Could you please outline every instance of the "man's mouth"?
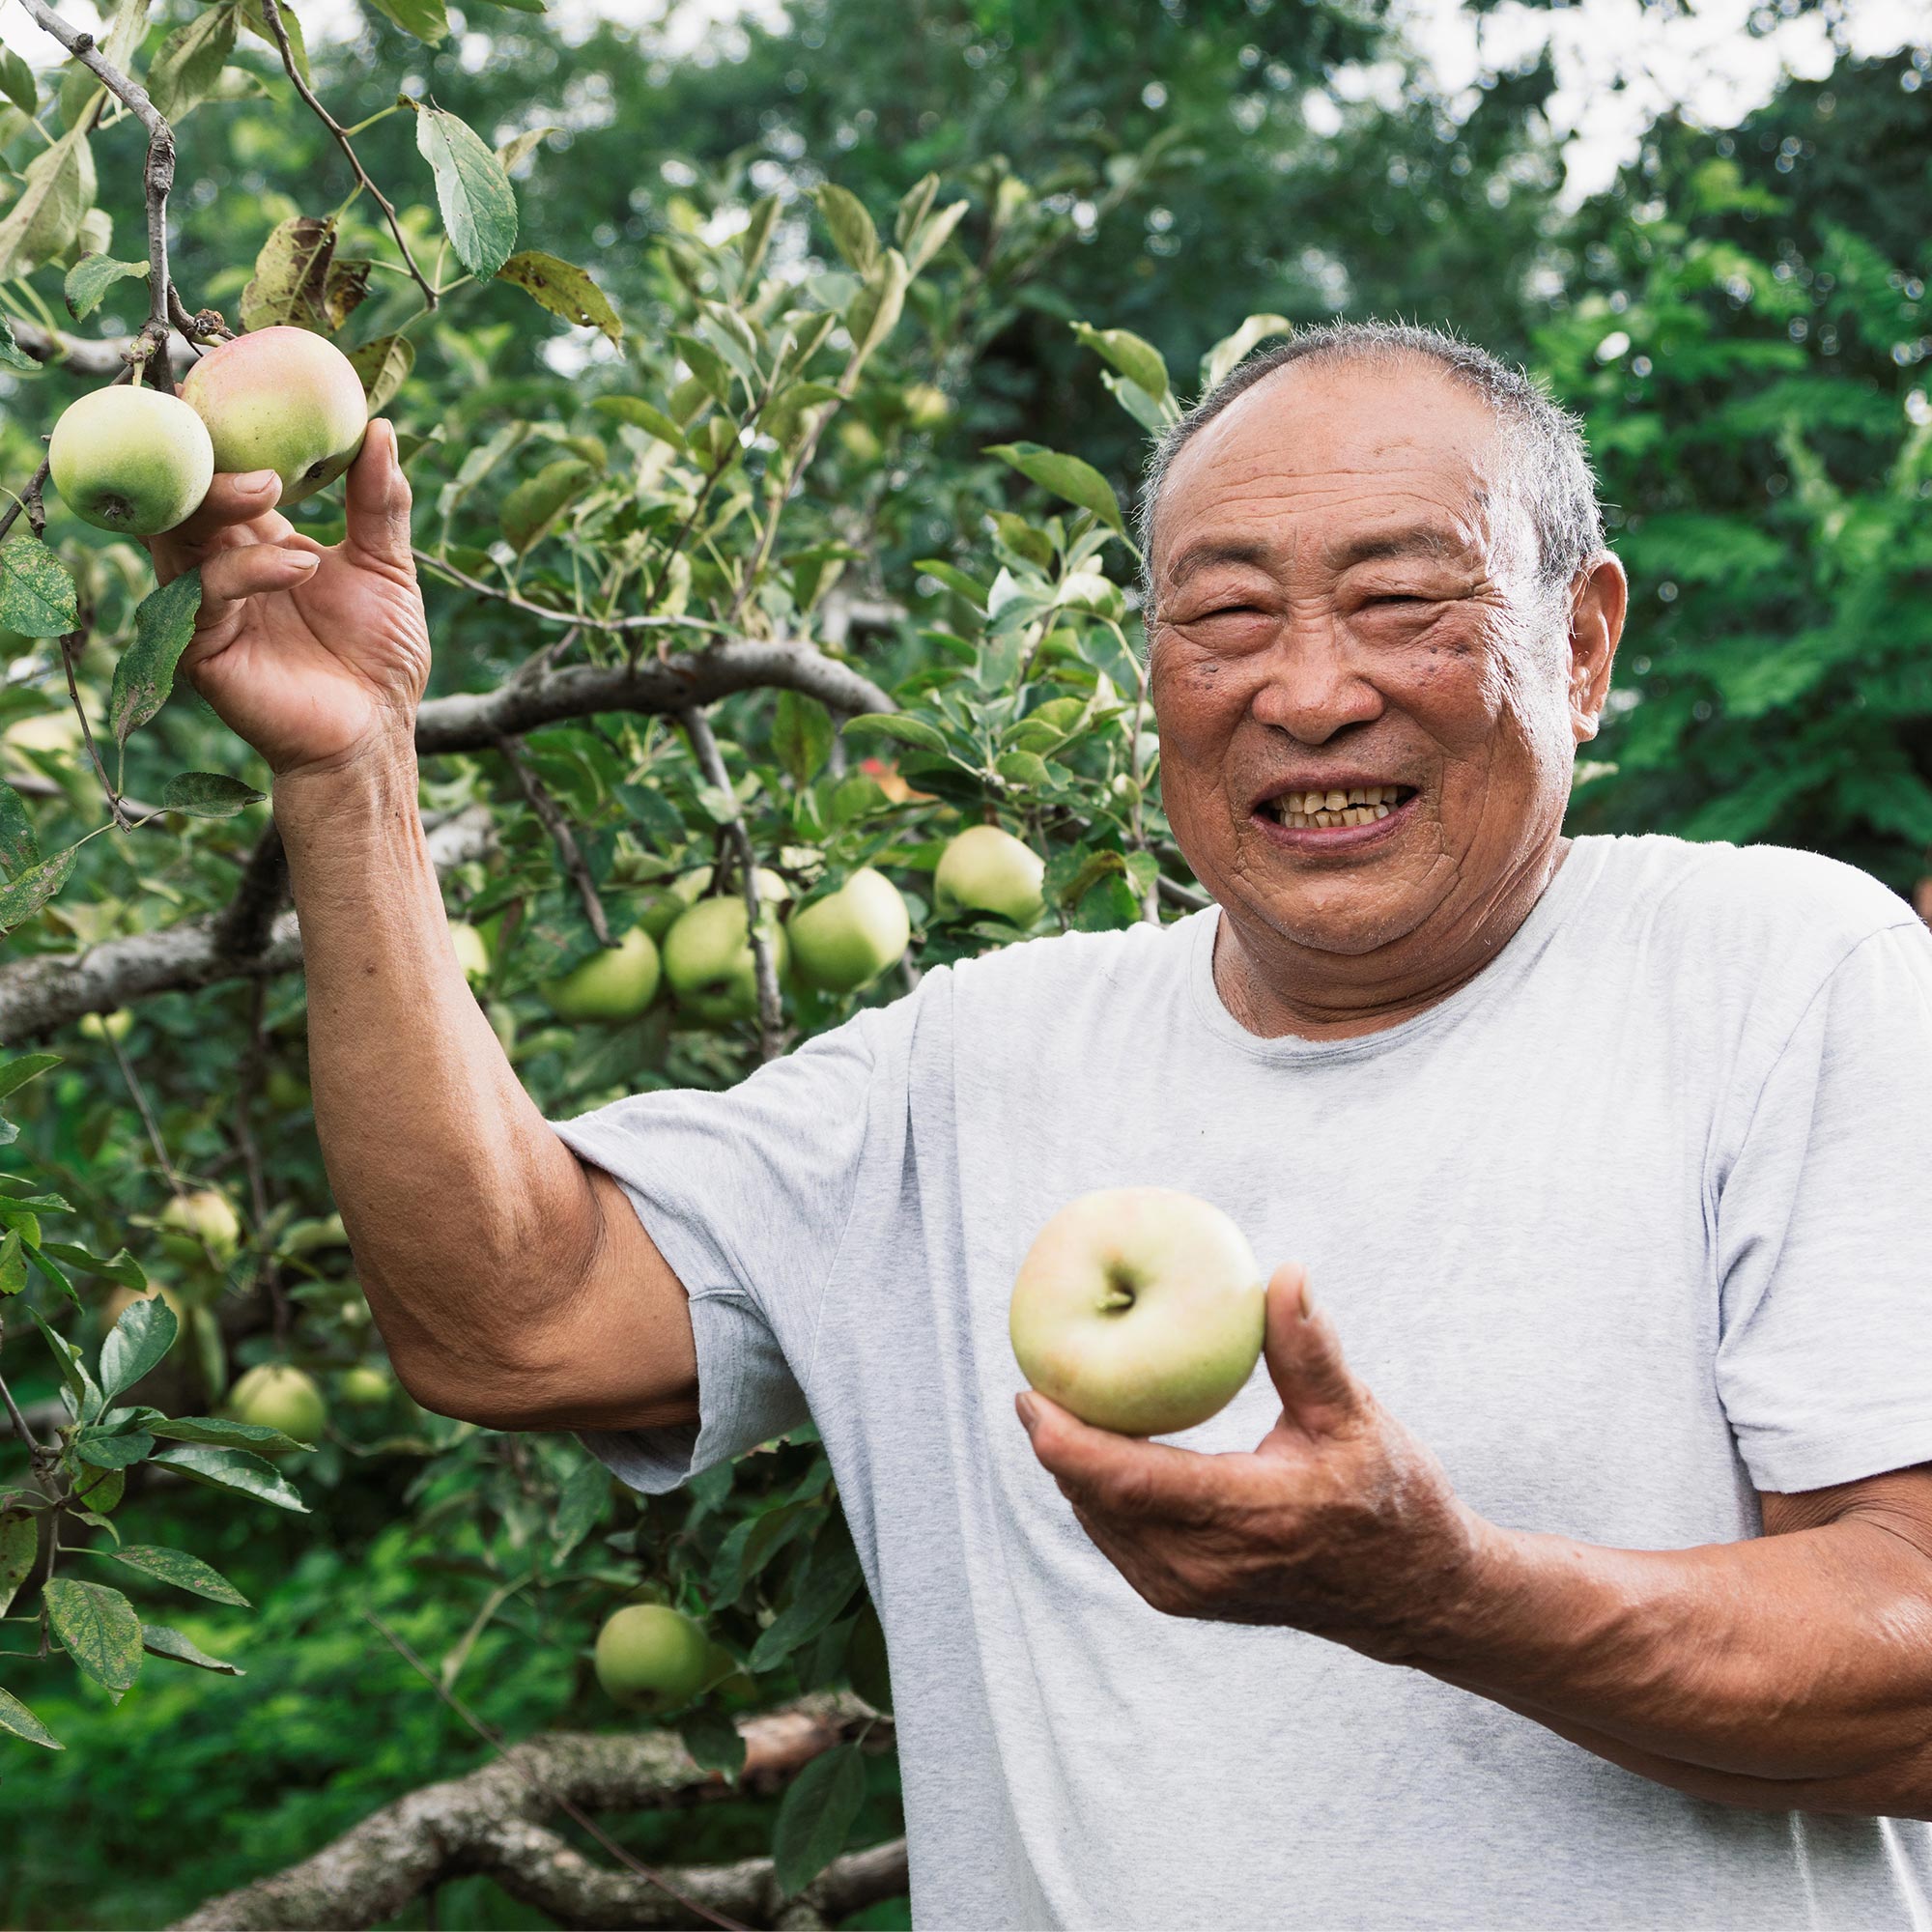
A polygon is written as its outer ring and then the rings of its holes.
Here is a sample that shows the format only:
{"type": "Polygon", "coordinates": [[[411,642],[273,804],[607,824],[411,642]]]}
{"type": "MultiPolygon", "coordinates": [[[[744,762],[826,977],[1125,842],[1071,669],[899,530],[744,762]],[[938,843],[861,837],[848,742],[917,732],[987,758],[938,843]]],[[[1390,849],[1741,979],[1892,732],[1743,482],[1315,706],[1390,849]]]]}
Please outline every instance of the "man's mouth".
{"type": "Polygon", "coordinates": [[[1364,826],[1385,818],[1415,795],[1416,787],[1389,784],[1285,792],[1264,801],[1257,808],[1259,814],[1274,818],[1285,828],[1309,830],[1364,826]]]}

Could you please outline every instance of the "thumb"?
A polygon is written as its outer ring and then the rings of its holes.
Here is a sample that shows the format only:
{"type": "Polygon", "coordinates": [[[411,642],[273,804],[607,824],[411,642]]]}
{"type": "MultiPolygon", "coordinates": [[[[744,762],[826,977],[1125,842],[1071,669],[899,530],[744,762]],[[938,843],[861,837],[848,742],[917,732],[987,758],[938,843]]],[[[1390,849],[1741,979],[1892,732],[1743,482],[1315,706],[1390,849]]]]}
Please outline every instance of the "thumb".
{"type": "Polygon", "coordinates": [[[412,572],[411,518],[412,495],[398,456],[394,426],[385,417],[371,420],[361,448],[346,476],[346,535],[349,543],[375,560],[412,572]]]}
{"type": "Polygon", "coordinates": [[[1278,1267],[1267,1286],[1264,1350],[1270,1376],[1283,1403],[1283,1424],[1310,1436],[1329,1434],[1367,1405],[1367,1393],[1347,1366],[1335,1329],[1325,1315],[1315,1308],[1308,1291],[1306,1269],[1296,1263],[1278,1267]]]}

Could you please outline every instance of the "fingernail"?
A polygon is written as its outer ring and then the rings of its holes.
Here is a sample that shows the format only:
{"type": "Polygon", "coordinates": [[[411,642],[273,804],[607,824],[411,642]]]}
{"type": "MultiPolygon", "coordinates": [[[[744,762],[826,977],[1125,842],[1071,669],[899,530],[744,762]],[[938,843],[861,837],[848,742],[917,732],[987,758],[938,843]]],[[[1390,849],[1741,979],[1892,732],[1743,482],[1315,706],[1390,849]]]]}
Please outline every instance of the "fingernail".
{"type": "Polygon", "coordinates": [[[1300,1317],[1305,1321],[1312,1319],[1314,1311],[1314,1306],[1308,1279],[1304,1276],[1301,1286],[1299,1295],[1300,1317]]]}
{"type": "Polygon", "coordinates": [[[247,494],[258,494],[277,479],[277,472],[272,469],[262,469],[240,474],[236,479],[236,488],[247,494]]]}
{"type": "Polygon", "coordinates": [[[305,552],[289,552],[284,554],[288,562],[305,574],[314,570],[320,559],[312,554],[305,552]]]}
{"type": "Polygon", "coordinates": [[[1037,1405],[1030,1391],[1020,1392],[1016,1400],[1017,1410],[1023,1425],[1031,1435],[1038,1418],[1037,1405]]]}

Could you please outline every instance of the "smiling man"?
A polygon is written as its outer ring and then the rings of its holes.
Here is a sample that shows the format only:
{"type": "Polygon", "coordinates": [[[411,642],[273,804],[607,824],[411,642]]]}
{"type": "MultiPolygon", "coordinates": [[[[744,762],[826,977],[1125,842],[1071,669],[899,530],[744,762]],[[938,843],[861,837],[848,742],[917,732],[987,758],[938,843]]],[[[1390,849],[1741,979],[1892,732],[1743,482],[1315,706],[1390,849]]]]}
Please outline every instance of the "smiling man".
{"type": "Polygon", "coordinates": [[[1217,904],[1166,927],[1039,940],[940,972],[724,1094],[656,1093],[554,1125],[525,1096],[462,978],[420,832],[411,728],[428,651],[408,560],[408,491],[381,428],[351,473],[346,544],[303,550],[259,479],[225,479],[161,567],[204,569],[195,683],[270,757],[305,946],[317,1125],[363,1281],[404,1381],[428,1406],[503,1428],[576,1428],[628,1482],[662,1491],[806,1419],[817,1422],[889,1643],[921,1926],[1870,1928],[1931,1920],[1932,1604],[1932,942],[1905,904],[1860,873],[1808,854],[1561,835],[1576,748],[1598,729],[1626,601],[1576,428],[1516,371],[1427,330],[1338,326],[1245,365],[1169,436],[1147,492],[1148,620],[1165,799],[1180,846],[1217,904]],[[1156,1182],[1222,1207],[1272,1262],[1265,1371],[1209,1422],[1161,1444],[1097,1433],[1019,1387],[1006,1328],[1012,1276],[1039,1226],[1076,1194],[1156,1182]]]}

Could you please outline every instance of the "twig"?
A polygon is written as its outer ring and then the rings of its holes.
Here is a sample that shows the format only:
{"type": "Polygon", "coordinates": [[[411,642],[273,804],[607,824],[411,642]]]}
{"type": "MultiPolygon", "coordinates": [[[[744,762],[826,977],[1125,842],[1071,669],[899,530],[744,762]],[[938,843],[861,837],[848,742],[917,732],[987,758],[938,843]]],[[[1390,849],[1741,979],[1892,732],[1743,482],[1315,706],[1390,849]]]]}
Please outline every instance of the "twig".
{"type": "Polygon", "coordinates": [[[564,868],[573,881],[598,944],[608,948],[613,944],[606,913],[597,887],[562,811],[524,758],[515,738],[505,737],[499,742],[498,751],[515,775],[528,804],[551,837],[564,868]]]}
{"type": "MultiPolygon", "coordinates": [[[[754,853],[743,817],[734,803],[731,816],[724,827],[735,850],[741,873],[740,887],[747,912],[749,941],[753,952],[758,999],[761,1061],[777,1059],[782,1046],[782,1014],[776,964],[763,923],[754,853]]],[[[725,764],[704,712],[695,705],[679,716],[707,781],[728,799],[735,797],[725,764]]]]}
{"type": "Polygon", "coordinates": [[[262,13],[277,44],[285,72],[299,97],[329,131],[347,158],[361,186],[368,191],[380,207],[411,275],[422,291],[426,309],[435,310],[440,302],[437,289],[421,271],[401,230],[394,207],[368,174],[355,151],[347,129],[326,108],[301,74],[276,0],[261,0],[262,13]]]}
{"type": "Polygon", "coordinates": [[[14,1434],[24,1444],[31,1456],[37,1458],[42,1452],[42,1446],[33,1433],[6,1382],[4,1377],[0,1377],[0,1400],[4,1405],[11,1421],[14,1434]]]}
{"type": "Polygon", "coordinates": [[[1162,874],[1156,880],[1156,891],[1159,896],[1189,911],[1204,910],[1215,902],[1208,896],[1162,874]]]}
{"type": "Polygon", "coordinates": [[[279,827],[271,818],[262,831],[249,854],[234,896],[214,925],[216,945],[239,958],[252,958],[265,949],[276,916],[288,896],[288,871],[279,827]]]}
{"type": "Polygon", "coordinates": [[[112,1033],[103,1027],[103,1032],[149,1138],[162,1176],[177,1198],[184,1196],[185,1189],[169,1154],[143,1086],[123,1048],[112,1033]]]}
{"type": "Polygon", "coordinates": [[[734,626],[698,617],[640,614],[602,618],[586,612],[553,609],[471,577],[440,557],[412,547],[412,556],[420,564],[472,592],[497,601],[543,621],[608,632],[675,629],[696,630],[724,636],[733,635],[734,626]]]}
{"type": "MultiPolygon", "coordinates": [[[[18,499],[0,514],[0,537],[4,537],[20,515],[32,505],[39,505],[42,492],[49,474],[49,462],[43,458],[18,499]]],[[[30,513],[30,524],[35,521],[30,513]]]]}
{"type": "MultiPolygon", "coordinates": [[[[120,72],[99,53],[93,35],[75,30],[40,0],[21,0],[36,21],[61,43],[134,114],[148,131],[149,141],[144,176],[150,262],[150,318],[127,351],[130,366],[140,366],[156,388],[172,394],[173,379],[167,351],[171,320],[170,298],[171,287],[166,234],[166,203],[173,185],[176,161],[173,131],[141,85],[120,72]]],[[[263,0],[272,10],[273,0],[263,0]]]]}
{"type": "Polygon", "coordinates": [[[87,635],[86,628],[60,637],[59,642],[70,698],[80,724],[86,751],[99,778],[116,828],[122,831],[132,830],[132,820],[106,771],[94,738],[91,725],[79,696],[75,673],[75,660],[87,635]]]}
{"type": "MultiPolygon", "coordinates": [[[[57,366],[79,376],[109,382],[127,380],[131,372],[128,356],[133,338],[82,338],[26,321],[13,323],[17,347],[45,366],[57,366]]],[[[189,363],[179,336],[170,338],[170,367],[174,374],[183,374],[189,363]]]]}
{"type": "MultiPolygon", "coordinates": [[[[260,979],[251,987],[249,1040],[238,1082],[235,1119],[238,1138],[249,1183],[253,1226],[259,1231],[267,1225],[270,1209],[263,1160],[251,1122],[251,1109],[261,1087],[267,1049],[265,1022],[267,988],[260,979]]],[[[282,1287],[280,1268],[272,1251],[259,1255],[256,1281],[269,1293],[277,1347],[286,1351],[290,1336],[291,1310],[282,1287]]]]}

